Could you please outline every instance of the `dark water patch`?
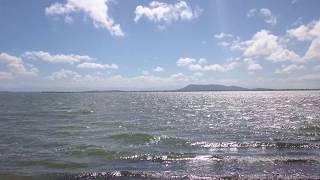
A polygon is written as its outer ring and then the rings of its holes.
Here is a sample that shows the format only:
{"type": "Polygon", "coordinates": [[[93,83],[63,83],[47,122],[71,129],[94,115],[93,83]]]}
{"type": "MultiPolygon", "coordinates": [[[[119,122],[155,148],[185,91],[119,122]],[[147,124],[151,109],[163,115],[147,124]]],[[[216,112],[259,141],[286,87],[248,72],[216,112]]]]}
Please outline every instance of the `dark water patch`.
{"type": "Polygon", "coordinates": [[[309,141],[313,142],[320,142],[320,137],[318,138],[314,138],[309,141]]]}
{"type": "Polygon", "coordinates": [[[273,144],[276,148],[289,148],[287,149],[296,148],[320,148],[320,146],[316,144],[304,143],[299,143],[283,142],[275,142],[274,144],[272,143],[270,144],[272,148],[273,144]]]}
{"type": "Polygon", "coordinates": [[[81,134],[81,130],[74,129],[72,130],[61,129],[57,130],[48,132],[48,135],[51,135],[56,137],[59,138],[67,137],[72,136],[79,135],[81,134]]]}
{"type": "Polygon", "coordinates": [[[300,128],[300,130],[308,132],[311,131],[316,132],[320,132],[320,127],[318,126],[308,126],[306,127],[300,128]]]}
{"type": "Polygon", "coordinates": [[[85,128],[87,128],[78,124],[69,124],[67,125],[62,125],[57,127],[57,128],[65,130],[81,130],[85,128]]]}
{"type": "Polygon", "coordinates": [[[243,175],[228,173],[230,175],[220,175],[202,176],[190,174],[180,174],[178,175],[171,172],[144,171],[131,171],[121,170],[123,171],[91,172],[85,172],[77,174],[51,174],[34,176],[12,175],[11,174],[7,175],[0,175],[0,179],[17,180],[41,180],[45,179],[50,180],[105,180],[109,179],[122,180],[131,179],[135,180],[146,179],[156,179],[181,180],[179,179],[188,180],[226,180],[249,179],[308,179],[313,180],[320,179],[320,176],[309,176],[301,174],[284,175],[274,172],[270,172],[269,174],[253,175],[243,175]]]}
{"type": "Polygon", "coordinates": [[[320,127],[318,126],[307,126],[299,129],[302,133],[303,131],[303,135],[308,136],[320,136],[320,127]]]}
{"type": "Polygon", "coordinates": [[[0,174],[0,179],[3,180],[65,180],[67,176],[68,175],[62,174],[49,174],[33,176],[23,175],[7,174],[0,174]]]}
{"type": "Polygon", "coordinates": [[[115,160],[120,159],[121,155],[126,153],[120,153],[120,152],[105,150],[107,149],[91,146],[80,146],[80,147],[73,149],[72,149],[70,153],[74,156],[76,156],[80,158],[85,157],[91,157],[102,158],[106,160],[115,160]]]}
{"type": "Polygon", "coordinates": [[[190,146],[191,148],[191,142],[187,140],[179,138],[166,136],[158,136],[160,137],[156,137],[154,142],[160,145],[175,146],[190,146]]]}
{"type": "Polygon", "coordinates": [[[40,160],[38,161],[28,161],[20,162],[19,164],[26,166],[37,166],[49,168],[58,169],[72,169],[85,168],[89,166],[85,163],[80,163],[64,161],[46,160],[40,160]]]}
{"type": "Polygon", "coordinates": [[[88,149],[86,152],[87,155],[89,156],[93,156],[104,157],[109,159],[115,156],[116,153],[113,151],[109,151],[102,149],[88,149]]]}

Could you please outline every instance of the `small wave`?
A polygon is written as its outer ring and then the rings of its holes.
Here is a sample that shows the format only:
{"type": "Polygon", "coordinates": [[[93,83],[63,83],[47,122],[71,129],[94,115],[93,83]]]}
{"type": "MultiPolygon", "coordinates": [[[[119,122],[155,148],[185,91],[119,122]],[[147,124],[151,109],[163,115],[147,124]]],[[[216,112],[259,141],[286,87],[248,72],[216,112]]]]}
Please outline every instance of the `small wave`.
{"type": "Polygon", "coordinates": [[[212,175],[202,176],[190,174],[176,174],[172,172],[143,171],[128,171],[125,170],[121,171],[97,172],[86,172],[75,174],[69,174],[65,175],[61,174],[51,174],[31,176],[18,175],[8,174],[0,174],[0,179],[24,180],[39,179],[72,180],[82,180],[117,179],[171,179],[178,180],[176,179],[193,180],[203,180],[224,179],[230,179],[228,180],[237,179],[320,179],[319,175],[310,176],[301,174],[283,175],[276,172],[271,172],[267,175],[262,174],[260,175],[249,175],[233,174],[229,173],[229,175],[212,175]]]}
{"type": "Polygon", "coordinates": [[[278,164],[280,163],[287,164],[300,163],[304,163],[311,164],[318,163],[318,161],[313,159],[276,159],[278,160],[274,160],[274,163],[278,164]]]}
{"type": "Polygon", "coordinates": [[[228,173],[230,175],[216,175],[202,176],[190,174],[177,174],[170,172],[143,171],[113,171],[111,172],[96,172],[84,173],[73,175],[67,175],[64,179],[73,180],[82,180],[111,179],[173,179],[178,180],[176,179],[195,180],[202,180],[225,179],[231,179],[229,180],[236,179],[319,179],[320,176],[309,176],[301,174],[283,175],[276,173],[276,172],[265,175],[244,175],[228,173]]]}
{"type": "Polygon", "coordinates": [[[80,130],[84,128],[83,126],[70,124],[71,125],[64,125],[59,127],[59,128],[65,130],[63,129],[70,130],[80,130]]]}
{"type": "Polygon", "coordinates": [[[161,136],[154,136],[149,134],[139,133],[123,133],[121,134],[117,134],[109,136],[109,138],[113,139],[113,140],[129,144],[155,144],[169,146],[182,146],[187,145],[185,146],[190,146],[191,143],[189,141],[182,139],[174,137],[166,136],[165,135],[161,136]]]}
{"type": "Polygon", "coordinates": [[[307,126],[299,129],[301,130],[299,131],[302,131],[304,135],[309,136],[319,136],[320,134],[320,127],[318,126],[307,126]]]}
{"type": "Polygon", "coordinates": [[[320,132],[320,127],[316,126],[307,126],[299,129],[302,129],[300,130],[307,131],[313,131],[320,132]]]}
{"type": "Polygon", "coordinates": [[[67,110],[67,112],[73,114],[77,114],[86,115],[94,113],[94,111],[90,109],[78,109],[76,110],[67,110]]]}
{"type": "Polygon", "coordinates": [[[81,157],[102,158],[109,161],[120,161],[124,160],[131,161],[149,161],[162,163],[165,162],[188,161],[209,161],[207,160],[218,161],[224,159],[224,157],[219,155],[202,154],[188,153],[176,153],[170,152],[158,153],[156,152],[151,154],[149,153],[138,154],[136,153],[130,152],[110,151],[106,149],[93,146],[87,146],[83,145],[73,149],[69,152],[74,156],[81,157]]]}
{"type": "Polygon", "coordinates": [[[84,173],[76,175],[67,175],[64,179],[80,180],[84,179],[88,180],[95,179],[196,179],[200,180],[219,179],[237,179],[241,176],[234,175],[236,176],[214,176],[210,177],[191,175],[178,175],[170,174],[170,172],[162,173],[164,172],[142,171],[115,171],[111,172],[98,172],[84,173]]]}
{"type": "Polygon", "coordinates": [[[191,145],[195,146],[199,146],[205,148],[211,148],[215,149],[226,148],[316,148],[316,149],[320,148],[320,145],[318,144],[305,143],[301,143],[281,142],[256,142],[252,141],[254,142],[245,142],[241,143],[235,142],[221,142],[217,143],[199,142],[191,143],[191,145]]]}
{"type": "Polygon", "coordinates": [[[77,111],[82,114],[90,114],[95,112],[92,110],[87,109],[84,109],[77,111]]]}
{"type": "Polygon", "coordinates": [[[274,143],[269,143],[270,148],[271,147],[282,148],[319,148],[320,146],[315,144],[303,143],[297,143],[281,142],[276,142],[274,143]]]}
{"type": "Polygon", "coordinates": [[[92,146],[80,146],[77,148],[72,150],[71,152],[74,156],[83,157],[90,157],[94,158],[95,157],[102,158],[109,161],[120,161],[124,160],[131,161],[149,161],[162,163],[165,162],[190,161],[209,161],[207,160],[218,161],[224,159],[224,157],[219,155],[202,154],[188,153],[176,153],[170,152],[158,153],[156,152],[152,154],[147,153],[143,154],[139,154],[131,152],[126,152],[110,151],[105,149],[92,146]]]}
{"type": "Polygon", "coordinates": [[[144,161],[161,162],[159,163],[168,162],[187,161],[219,161],[223,159],[223,157],[222,156],[212,155],[200,155],[189,153],[170,153],[166,155],[158,155],[146,154],[140,155],[124,156],[120,158],[123,160],[127,160],[144,161]]]}
{"type": "Polygon", "coordinates": [[[124,133],[120,134],[115,134],[108,137],[114,140],[123,142],[131,144],[144,144],[151,141],[155,139],[152,135],[140,133],[124,133]]]}

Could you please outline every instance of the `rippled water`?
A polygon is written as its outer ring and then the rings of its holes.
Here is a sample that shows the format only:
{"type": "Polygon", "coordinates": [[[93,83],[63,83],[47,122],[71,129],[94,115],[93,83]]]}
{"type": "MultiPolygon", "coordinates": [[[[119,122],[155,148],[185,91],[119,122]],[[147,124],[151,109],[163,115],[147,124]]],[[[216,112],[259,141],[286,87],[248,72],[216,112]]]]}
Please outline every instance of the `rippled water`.
{"type": "Polygon", "coordinates": [[[292,91],[288,92],[205,92],[183,93],[174,92],[142,93],[0,93],[0,175],[8,178],[32,176],[32,177],[71,178],[75,179],[124,176],[173,178],[178,177],[261,177],[320,178],[320,91],[292,91]]]}

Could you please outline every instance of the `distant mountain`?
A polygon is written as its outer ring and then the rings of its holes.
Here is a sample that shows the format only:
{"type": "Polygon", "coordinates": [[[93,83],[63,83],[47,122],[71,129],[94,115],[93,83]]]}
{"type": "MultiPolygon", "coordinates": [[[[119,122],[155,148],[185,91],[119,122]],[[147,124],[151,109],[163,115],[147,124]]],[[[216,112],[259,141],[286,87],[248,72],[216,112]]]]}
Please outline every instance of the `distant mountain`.
{"type": "Polygon", "coordinates": [[[187,85],[187,86],[177,90],[176,91],[184,92],[199,91],[243,91],[250,90],[250,89],[237,86],[228,86],[216,84],[201,85],[193,84],[189,84],[191,85],[187,85]]]}

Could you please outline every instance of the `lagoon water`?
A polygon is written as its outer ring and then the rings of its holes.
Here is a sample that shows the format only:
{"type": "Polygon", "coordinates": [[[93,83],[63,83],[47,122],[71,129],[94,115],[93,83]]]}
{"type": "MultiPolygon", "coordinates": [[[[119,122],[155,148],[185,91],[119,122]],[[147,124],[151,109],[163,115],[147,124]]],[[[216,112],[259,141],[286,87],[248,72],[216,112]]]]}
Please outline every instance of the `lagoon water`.
{"type": "Polygon", "coordinates": [[[176,92],[136,92],[92,93],[0,93],[0,177],[10,179],[27,177],[61,179],[89,179],[111,177],[125,177],[130,176],[156,178],[194,178],[217,177],[268,178],[272,177],[293,178],[320,178],[320,91],[285,91],[265,92],[192,92],[188,93],[176,92]]]}

